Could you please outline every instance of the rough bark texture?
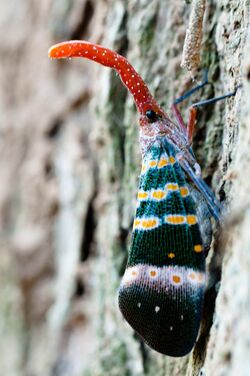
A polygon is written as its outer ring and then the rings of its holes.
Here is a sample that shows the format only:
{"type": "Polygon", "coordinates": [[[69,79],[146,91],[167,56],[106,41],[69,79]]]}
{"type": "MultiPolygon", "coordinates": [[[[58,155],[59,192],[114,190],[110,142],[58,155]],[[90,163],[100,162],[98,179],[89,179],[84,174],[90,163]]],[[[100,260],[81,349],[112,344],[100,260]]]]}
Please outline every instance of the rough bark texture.
{"type": "Polygon", "coordinates": [[[178,0],[115,0],[42,0],[14,0],[0,3],[0,27],[2,38],[0,49],[1,108],[0,189],[1,254],[0,263],[0,368],[2,375],[110,376],[169,375],[249,376],[250,360],[250,256],[250,198],[250,111],[248,101],[250,93],[250,64],[249,43],[246,39],[249,15],[249,0],[207,1],[203,30],[203,40],[201,52],[201,68],[209,67],[209,77],[213,84],[193,99],[217,95],[233,90],[238,83],[244,84],[235,97],[204,109],[199,115],[194,147],[206,180],[226,204],[227,212],[224,229],[217,232],[208,260],[209,278],[200,337],[192,353],[187,357],[176,359],[165,357],[146,348],[122,319],[117,306],[117,288],[125,266],[129,245],[140,163],[137,117],[132,101],[114,73],[93,63],[81,60],[53,62],[47,58],[47,49],[52,43],[70,39],[86,39],[103,44],[127,56],[144,78],[160,103],[167,108],[175,98],[192,85],[190,75],[180,68],[183,46],[191,8],[190,1],[178,0]]]}

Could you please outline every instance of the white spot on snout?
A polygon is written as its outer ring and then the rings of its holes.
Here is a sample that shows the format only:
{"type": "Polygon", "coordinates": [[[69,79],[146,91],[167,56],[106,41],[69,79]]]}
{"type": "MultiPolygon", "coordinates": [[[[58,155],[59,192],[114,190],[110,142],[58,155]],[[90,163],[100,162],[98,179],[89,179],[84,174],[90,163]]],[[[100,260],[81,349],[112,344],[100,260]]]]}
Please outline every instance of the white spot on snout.
{"type": "Polygon", "coordinates": [[[158,306],[155,307],[155,312],[158,313],[160,309],[160,307],[158,306]]]}
{"type": "Polygon", "coordinates": [[[141,302],[137,302],[139,303],[137,305],[139,309],[141,306],[141,302]]]}

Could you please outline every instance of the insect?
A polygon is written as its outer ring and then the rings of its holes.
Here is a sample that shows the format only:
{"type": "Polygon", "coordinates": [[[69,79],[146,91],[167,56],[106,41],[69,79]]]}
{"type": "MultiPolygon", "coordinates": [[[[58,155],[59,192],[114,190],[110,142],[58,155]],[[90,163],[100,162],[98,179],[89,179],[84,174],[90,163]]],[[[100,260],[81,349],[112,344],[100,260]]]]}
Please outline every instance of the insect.
{"type": "Polygon", "coordinates": [[[185,125],[175,104],[172,109],[177,121],[172,121],[152,96],[145,83],[126,58],[102,46],[83,41],[69,41],[52,46],[49,51],[49,58],[62,58],[81,57],[89,59],[116,70],[124,84],[132,95],[140,115],[140,132],[139,139],[142,156],[142,168],[139,183],[136,214],[134,220],[131,245],[126,268],[119,290],[119,307],[124,317],[131,326],[151,348],[161,353],[174,357],[183,356],[192,350],[197,337],[201,319],[205,287],[205,250],[209,247],[211,240],[211,230],[210,217],[213,216],[218,221],[220,217],[220,204],[201,177],[201,171],[191,147],[196,110],[195,106],[191,108],[189,123],[185,125]]]}

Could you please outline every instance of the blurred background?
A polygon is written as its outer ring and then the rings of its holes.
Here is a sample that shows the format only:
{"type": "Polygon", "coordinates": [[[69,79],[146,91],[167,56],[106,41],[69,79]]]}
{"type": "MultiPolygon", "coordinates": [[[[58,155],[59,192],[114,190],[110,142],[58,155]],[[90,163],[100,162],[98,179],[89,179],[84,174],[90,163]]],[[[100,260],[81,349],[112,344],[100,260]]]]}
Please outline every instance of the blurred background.
{"type": "MultiPolygon", "coordinates": [[[[250,161],[249,152],[250,140],[248,103],[250,60],[246,39],[249,17],[249,1],[207,1],[203,29],[200,70],[196,71],[199,82],[203,67],[209,67],[209,78],[213,83],[195,97],[194,101],[230,92],[242,81],[244,90],[240,90],[234,98],[207,108],[199,113],[194,148],[205,178],[220,198],[233,207],[228,215],[223,236],[217,236],[208,261],[208,268],[211,272],[199,341],[192,354],[180,359],[170,359],[148,349],[123,320],[117,306],[117,289],[126,264],[140,167],[137,116],[133,101],[111,70],[82,59],[55,61],[48,59],[47,50],[52,44],[71,39],[83,39],[102,44],[126,56],[146,81],[159,102],[167,109],[175,98],[194,85],[190,73],[180,67],[184,41],[192,7],[198,1],[170,0],[42,0],[8,0],[0,3],[0,147],[0,374],[11,376],[93,376],[178,375],[212,375],[249,375],[250,301],[249,215],[250,161]]],[[[185,117],[189,103],[184,103],[182,110],[185,117]]]]}

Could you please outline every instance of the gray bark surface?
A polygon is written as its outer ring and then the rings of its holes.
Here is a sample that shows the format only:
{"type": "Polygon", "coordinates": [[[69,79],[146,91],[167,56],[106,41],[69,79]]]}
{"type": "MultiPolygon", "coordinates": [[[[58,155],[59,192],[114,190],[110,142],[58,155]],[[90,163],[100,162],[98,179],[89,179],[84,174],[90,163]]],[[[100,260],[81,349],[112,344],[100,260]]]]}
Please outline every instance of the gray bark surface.
{"type": "MultiPolygon", "coordinates": [[[[250,251],[250,110],[249,106],[250,84],[250,53],[248,36],[249,0],[206,1],[200,56],[200,68],[209,67],[210,84],[191,101],[231,92],[239,83],[244,84],[234,97],[199,111],[194,149],[205,179],[225,204],[225,221],[222,229],[217,231],[207,260],[208,284],[200,335],[192,353],[184,358],[173,359],[153,352],[142,343],[122,318],[117,305],[117,289],[125,266],[130,240],[140,165],[138,138],[138,117],[132,100],[113,71],[83,59],[67,61],[50,61],[47,56],[49,46],[57,42],[70,39],[83,39],[102,44],[126,56],[146,82],[160,104],[167,110],[175,98],[194,85],[190,73],[180,66],[192,2],[181,0],[99,0],[42,0],[14,0],[0,3],[0,28],[2,39],[0,46],[0,133],[0,232],[0,374],[11,376],[121,376],[164,375],[248,376],[250,367],[250,251]]],[[[185,118],[190,101],[180,106],[185,118]]],[[[202,76],[202,71],[197,73],[198,81],[202,76]]]]}

